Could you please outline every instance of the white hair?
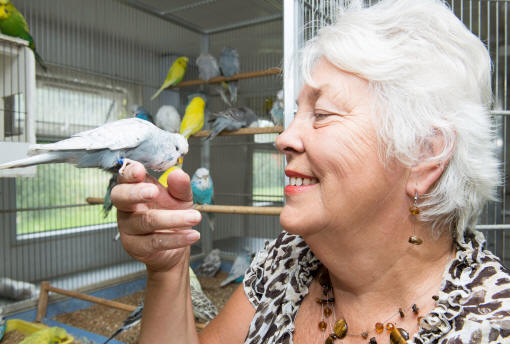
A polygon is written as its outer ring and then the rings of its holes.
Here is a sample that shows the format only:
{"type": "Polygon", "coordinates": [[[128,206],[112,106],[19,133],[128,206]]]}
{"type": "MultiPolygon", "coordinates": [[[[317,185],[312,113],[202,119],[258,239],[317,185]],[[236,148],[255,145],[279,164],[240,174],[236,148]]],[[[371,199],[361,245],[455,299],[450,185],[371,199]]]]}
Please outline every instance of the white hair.
{"type": "Polygon", "coordinates": [[[315,63],[323,57],[340,69],[368,80],[373,96],[373,110],[377,117],[375,125],[377,132],[382,161],[395,157],[406,166],[410,167],[425,160],[447,164],[442,175],[429,192],[421,198],[420,220],[432,223],[432,229],[448,227],[455,230],[452,234],[462,237],[463,231],[474,224],[485,203],[495,199],[496,189],[500,182],[499,164],[495,154],[494,136],[489,110],[492,101],[491,82],[491,61],[487,50],[482,42],[466,28],[462,22],[440,0],[384,0],[365,8],[360,1],[351,1],[341,10],[335,23],[320,30],[317,36],[308,42],[303,50],[303,72],[305,81],[313,86],[311,71],[315,63]],[[442,150],[432,157],[427,151],[433,137],[442,141],[442,150]]]}

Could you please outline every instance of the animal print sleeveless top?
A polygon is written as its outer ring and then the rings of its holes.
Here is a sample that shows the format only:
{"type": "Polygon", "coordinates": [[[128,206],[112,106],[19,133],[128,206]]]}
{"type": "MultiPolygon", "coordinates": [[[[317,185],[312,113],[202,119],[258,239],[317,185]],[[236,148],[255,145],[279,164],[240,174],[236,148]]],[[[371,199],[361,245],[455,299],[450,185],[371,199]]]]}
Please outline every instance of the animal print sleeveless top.
{"type": "MultiPolygon", "coordinates": [[[[451,344],[472,343],[510,343],[510,271],[501,264],[499,258],[483,248],[485,240],[481,232],[471,230],[467,230],[462,240],[457,240],[457,253],[445,271],[435,308],[421,320],[419,331],[407,342],[420,344],[431,343],[451,344]]],[[[245,343],[254,344],[273,343],[278,344],[293,343],[294,322],[299,306],[308,292],[308,288],[321,264],[301,237],[283,231],[278,237],[257,254],[245,275],[244,288],[246,295],[256,310],[245,343]]]]}

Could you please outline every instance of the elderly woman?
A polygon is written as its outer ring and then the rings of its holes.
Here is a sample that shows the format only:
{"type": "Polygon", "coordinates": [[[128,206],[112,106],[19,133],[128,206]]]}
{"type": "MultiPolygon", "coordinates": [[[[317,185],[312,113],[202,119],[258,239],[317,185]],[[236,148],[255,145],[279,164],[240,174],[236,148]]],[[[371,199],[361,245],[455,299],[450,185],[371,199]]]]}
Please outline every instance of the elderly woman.
{"type": "Polygon", "coordinates": [[[485,201],[493,199],[499,176],[488,112],[491,100],[490,58],[483,44],[438,0],[387,0],[367,8],[354,4],[342,11],[334,25],[325,28],[304,48],[303,65],[305,84],[298,98],[298,111],[291,125],[277,138],[277,147],[288,159],[285,171],[291,182],[285,188],[286,202],[280,217],[283,233],[257,254],[241,285],[221,312],[200,334],[196,335],[188,283],[189,246],[199,239],[199,233],[190,228],[200,222],[200,214],[193,209],[188,175],[178,170],[168,176],[168,190],[146,175],[142,165],[132,164],[111,197],[118,209],[118,220],[123,246],[134,257],[146,264],[148,273],[147,288],[140,343],[406,343],[500,343],[510,340],[510,276],[497,257],[484,249],[484,237],[473,228],[485,201]]]}

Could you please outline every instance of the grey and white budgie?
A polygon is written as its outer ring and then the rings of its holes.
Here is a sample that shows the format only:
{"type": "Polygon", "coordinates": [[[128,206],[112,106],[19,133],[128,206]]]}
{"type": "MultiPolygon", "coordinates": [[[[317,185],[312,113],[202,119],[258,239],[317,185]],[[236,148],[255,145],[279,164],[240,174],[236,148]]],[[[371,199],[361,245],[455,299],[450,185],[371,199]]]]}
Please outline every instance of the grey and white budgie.
{"type": "Polygon", "coordinates": [[[163,130],[165,130],[171,133],[179,133],[181,121],[181,117],[175,107],[171,105],[162,105],[158,110],[155,116],[155,122],[156,126],[163,130]]]}
{"type": "MultiPolygon", "coordinates": [[[[148,121],[137,118],[130,118],[107,123],[97,128],[76,134],[68,139],[49,144],[37,144],[29,146],[28,158],[6,163],[0,165],[0,169],[25,167],[34,165],[52,163],[71,163],[80,168],[100,168],[114,174],[110,182],[109,188],[105,197],[105,203],[109,199],[109,193],[116,183],[117,173],[121,174],[127,164],[134,160],[138,161],[150,170],[163,171],[175,165],[188,151],[188,142],[182,135],[168,132],[160,129],[148,121]]],[[[109,210],[105,204],[105,212],[109,210]]]]}
{"type": "Polygon", "coordinates": [[[213,249],[204,259],[204,261],[196,268],[196,272],[197,276],[204,277],[214,277],[220,269],[221,265],[220,250],[218,249],[213,249]]]}
{"type": "Polygon", "coordinates": [[[216,307],[204,293],[196,275],[190,266],[189,270],[191,295],[193,310],[195,318],[200,322],[207,323],[215,317],[219,313],[216,307]]]}
{"type": "Polygon", "coordinates": [[[133,327],[138,324],[141,320],[143,311],[144,303],[142,302],[124,321],[122,326],[113,333],[103,344],[110,342],[110,341],[121,333],[133,327]]]}
{"type": "MultiPolygon", "coordinates": [[[[222,75],[226,77],[230,77],[234,75],[239,74],[240,70],[240,59],[238,51],[235,48],[225,47],[220,54],[219,63],[220,68],[222,75]]],[[[230,81],[226,83],[230,93],[230,100],[233,105],[237,102],[237,81],[230,81]]]]}
{"type": "Polygon", "coordinates": [[[273,103],[273,105],[270,111],[271,117],[276,126],[277,125],[283,126],[284,112],[284,99],[283,90],[279,90],[277,94],[276,99],[273,103]]]}
{"type": "Polygon", "coordinates": [[[231,269],[228,275],[220,284],[222,287],[227,285],[233,282],[239,283],[243,281],[244,275],[246,271],[249,267],[252,259],[252,255],[251,251],[245,248],[242,253],[237,256],[234,261],[231,269]]]}
{"type": "Polygon", "coordinates": [[[220,71],[218,63],[215,57],[208,53],[201,53],[196,60],[196,64],[198,68],[199,72],[199,78],[206,81],[212,78],[216,77],[220,75],[220,71]]]}
{"type": "Polygon", "coordinates": [[[214,121],[212,125],[211,131],[209,135],[204,140],[211,140],[218,135],[221,131],[232,131],[237,130],[241,128],[252,127],[258,127],[258,120],[257,116],[254,111],[247,107],[239,107],[235,108],[229,108],[223,111],[211,114],[211,117],[209,121],[214,121]]]}

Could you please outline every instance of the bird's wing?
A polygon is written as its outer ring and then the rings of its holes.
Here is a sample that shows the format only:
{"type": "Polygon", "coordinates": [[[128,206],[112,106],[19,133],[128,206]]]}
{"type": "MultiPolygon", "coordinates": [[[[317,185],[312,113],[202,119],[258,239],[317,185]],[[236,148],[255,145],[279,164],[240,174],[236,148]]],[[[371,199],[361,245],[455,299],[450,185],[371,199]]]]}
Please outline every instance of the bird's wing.
{"type": "Polygon", "coordinates": [[[142,142],[160,130],[150,122],[137,118],[129,118],[111,122],[94,129],[75,134],[71,138],[51,144],[38,144],[30,146],[30,154],[36,154],[45,151],[76,150],[96,150],[105,149],[116,150],[136,147],[142,142]]]}

